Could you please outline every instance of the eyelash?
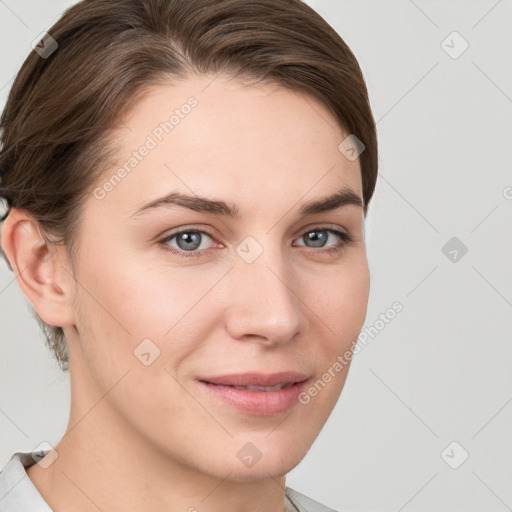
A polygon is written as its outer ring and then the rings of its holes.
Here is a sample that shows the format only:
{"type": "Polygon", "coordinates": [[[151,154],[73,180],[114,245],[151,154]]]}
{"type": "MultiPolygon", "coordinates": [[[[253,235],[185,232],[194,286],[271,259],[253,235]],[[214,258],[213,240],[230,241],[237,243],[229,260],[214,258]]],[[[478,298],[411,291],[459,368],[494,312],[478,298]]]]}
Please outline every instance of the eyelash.
{"type": "MultiPolygon", "coordinates": [[[[162,247],[163,250],[167,251],[179,256],[186,257],[201,257],[206,250],[200,251],[185,251],[173,248],[169,248],[168,242],[183,233],[196,233],[208,235],[210,238],[215,239],[214,235],[208,231],[189,228],[185,228],[178,231],[174,232],[162,239],[158,242],[162,247]]],[[[303,233],[300,238],[311,232],[318,231],[326,231],[336,235],[343,241],[338,245],[326,249],[320,248],[316,251],[315,248],[309,248],[311,251],[325,253],[329,255],[337,255],[349,245],[353,241],[352,237],[348,233],[329,227],[322,227],[318,226],[308,230],[303,233]]]]}

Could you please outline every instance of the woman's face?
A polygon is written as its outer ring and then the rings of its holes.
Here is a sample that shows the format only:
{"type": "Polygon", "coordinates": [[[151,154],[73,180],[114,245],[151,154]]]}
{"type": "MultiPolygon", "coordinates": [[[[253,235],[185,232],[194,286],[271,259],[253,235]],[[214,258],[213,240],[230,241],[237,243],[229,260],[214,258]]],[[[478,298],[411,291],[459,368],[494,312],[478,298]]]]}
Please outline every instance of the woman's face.
{"type": "Polygon", "coordinates": [[[365,319],[369,289],[369,272],[365,248],[362,206],[353,197],[323,210],[304,206],[345,191],[362,198],[360,161],[347,158],[338,147],[346,137],[326,107],[311,98],[279,87],[249,86],[220,77],[207,76],[169,86],[157,85],[131,109],[117,135],[118,158],[87,200],[81,227],[76,278],[77,301],[72,304],[76,329],[65,327],[70,352],[74,414],[86,414],[85,401],[102,396],[102,406],[86,415],[81,428],[96,415],[102,421],[119,422],[120,428],[104,428],[99,446],[112,431],[120,444],[124,436],[198,471],[241,481],[260,479],[290,471],[304,457],[335,406],[347,376],[348,364],[338,363],[357,338],[365,319]],[[309,379],[302,388],[293,388],[296,400],[289,391],[239,391],[200,382],[209,378],[249,372],[262,373],[297,372],[309,379]],[[144,206],[171,193],[181,205],[169,202],[150,208],[144,206]],[[234,397],[238,404],[226,401],[226,389],[234,397]],[[336,230],[351,236],[349,243],[336,230]],[[206,201],[223,202],[206,207],[206,201]]]}

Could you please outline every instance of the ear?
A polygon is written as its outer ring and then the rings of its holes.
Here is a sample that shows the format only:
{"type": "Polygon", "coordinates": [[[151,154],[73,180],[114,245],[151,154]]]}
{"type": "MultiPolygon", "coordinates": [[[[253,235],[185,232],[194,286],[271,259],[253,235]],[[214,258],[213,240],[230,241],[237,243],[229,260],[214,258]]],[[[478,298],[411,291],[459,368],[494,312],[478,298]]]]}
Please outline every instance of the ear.
{"type": "Polygon", "coordinates": [[[1,235],[1,245],[10,264],[20,287],[27,297],[43,321],[50,325],[63,327],[76,324],[72,308],[74,288],[74,279],[69,268],[65,248],[51,244],[47,244],[41,234],[37,221],[25,211],[17,208],[11,208],[7,217],[2,226],[1,235]]]}

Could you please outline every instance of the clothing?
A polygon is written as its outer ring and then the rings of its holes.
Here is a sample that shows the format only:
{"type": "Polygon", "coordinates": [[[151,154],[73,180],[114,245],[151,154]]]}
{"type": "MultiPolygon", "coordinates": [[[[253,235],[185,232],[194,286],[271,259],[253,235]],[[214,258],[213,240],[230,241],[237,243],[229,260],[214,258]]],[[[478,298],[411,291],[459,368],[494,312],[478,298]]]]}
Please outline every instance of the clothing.
{"type": "MultiPolygon", "coordinates": [[[[0,473],[0,512],[53,512],[26,473],[26,469],[42,458],[48,451],[38,452],[15,452],[0,473]],[[36,453],[39,457],[32,457],[36,453]]],[[[286,512],[337,512],[287,486],[285,486],[285,502],[286,512]]]]}

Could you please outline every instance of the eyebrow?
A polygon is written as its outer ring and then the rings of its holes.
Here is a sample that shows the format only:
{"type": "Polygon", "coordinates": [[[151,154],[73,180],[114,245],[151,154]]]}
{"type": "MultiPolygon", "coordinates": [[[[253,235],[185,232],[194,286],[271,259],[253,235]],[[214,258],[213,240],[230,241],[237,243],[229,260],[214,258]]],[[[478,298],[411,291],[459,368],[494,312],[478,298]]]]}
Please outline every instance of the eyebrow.
{"type": "MultiPolygon", "coordinates": [[[[144,205],[132,213],[129,217],[137,217],[149,212],[151,210],[171,205],[177,205],[190,209],[194,211],[233,218],[240,218],[240,213],[236,204],[229,204],[223,201],[210,199],[198,196],[193,196],[177,192],[171,192],[144,205]]],[[[363,202],[360,196],[350,188],[344,187],[335,194],[322,198],[310,201],[302,205],[299,212],[301,218],[307,216],[315,214],[334,210],[348,205],[352,205],[364,208],[363,202]]]]}

